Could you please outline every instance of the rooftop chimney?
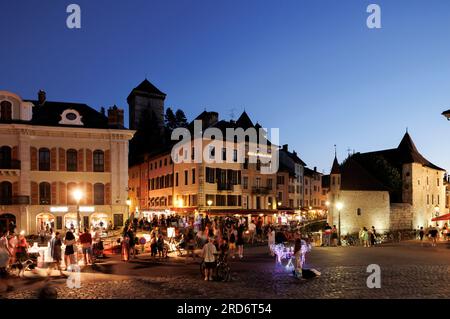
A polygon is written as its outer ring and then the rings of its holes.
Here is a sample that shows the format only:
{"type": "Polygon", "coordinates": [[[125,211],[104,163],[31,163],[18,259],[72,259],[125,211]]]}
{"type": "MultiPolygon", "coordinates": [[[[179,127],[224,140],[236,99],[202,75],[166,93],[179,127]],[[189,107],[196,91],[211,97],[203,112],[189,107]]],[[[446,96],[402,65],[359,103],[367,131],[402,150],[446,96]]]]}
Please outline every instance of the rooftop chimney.
{"type": "Polygon", "coordinates": [[[282,147],[283,151],[286,151],[287,153],[288,149],[288,144],[284,144],[282,147]]]}
{"type": "Polygon", "coordinates": [[[39,90],[38,95],[38,99],[39,105],[43,105],[45,103],[46,99],[46,92],[42,90],[39,90]]]}
{"type": "Polygon", "coordinates": [[[314,172],[317,172],[317,167],[314,167],[314,172]]]}
{"type": "Polygon", "coordinates": [[[123,127],[124,123],[124,113],[123,109],[119,109],[115,104],[114,106],[109,108],[108,111],[108,124],[109,126],[118,127],[123,127]]]}

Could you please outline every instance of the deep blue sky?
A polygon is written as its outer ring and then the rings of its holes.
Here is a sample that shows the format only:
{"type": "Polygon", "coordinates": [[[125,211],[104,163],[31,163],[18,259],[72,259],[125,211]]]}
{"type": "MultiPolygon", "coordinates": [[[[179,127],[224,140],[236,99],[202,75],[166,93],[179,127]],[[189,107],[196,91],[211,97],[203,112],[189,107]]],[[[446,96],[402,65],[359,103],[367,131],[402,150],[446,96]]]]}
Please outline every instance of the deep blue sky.
{"type": "Polygon", "coordinates": [[[340,160],[346,156],[348,147],[357,151],[365,151],[396,147],[407,127],[420,151],[431,161],[446,169],[450,168],[449,123],[439,114],[450,106],[450,2],[446,0],[369,1],[355,0],[336,1],[184,0],[101,1],[97,0],[43,1],[2,1],[0,5],[0,89],[10,90],[26,98],[34,98],[40,88],[46,89],[48,100],[82,102],[97,108],[115,104],[126,108],[127,93],[146,77],[167,95],[166,105],[184,109],[190,120],[205,108],[220,112],[221,118],[229,119],[232,112],[236,117],[245,109],[253,119],[266,127],[279,127],[282,142],[297,150],[308,165],[329,172],[336,143],[340,160]],[[382,30],[371,30],[366,27],[366,6],[371,3],[379,3],[382,9],[382,30]],[[66,5],[78,3],[82,10],[82,30],[66,29],[66,5]]]}

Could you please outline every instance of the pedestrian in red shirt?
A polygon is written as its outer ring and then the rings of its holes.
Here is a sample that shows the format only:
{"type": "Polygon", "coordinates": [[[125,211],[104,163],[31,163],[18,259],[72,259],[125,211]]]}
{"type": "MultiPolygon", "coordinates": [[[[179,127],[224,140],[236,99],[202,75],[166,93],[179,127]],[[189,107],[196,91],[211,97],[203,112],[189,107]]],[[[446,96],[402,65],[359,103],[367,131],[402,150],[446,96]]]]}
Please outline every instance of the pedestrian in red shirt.
{"type": "Polygon", "coordinates": [[[84,258],[84,262],[86,266],[92,264],[92,237],[90,233],[85,227],[84,232],[84,233],[80,235],[79,239],[82,246],[82,250],[84,258]]]}

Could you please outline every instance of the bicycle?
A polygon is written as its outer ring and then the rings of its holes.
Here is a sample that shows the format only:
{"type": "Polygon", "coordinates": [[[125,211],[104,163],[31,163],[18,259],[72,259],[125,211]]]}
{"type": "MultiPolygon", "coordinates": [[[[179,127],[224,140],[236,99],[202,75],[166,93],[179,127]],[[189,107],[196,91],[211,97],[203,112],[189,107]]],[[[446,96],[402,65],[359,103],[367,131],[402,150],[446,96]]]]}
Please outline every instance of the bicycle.
{"type": "MultiPolygon", "coordinates": [[[[215,254],[214,254],[216,258],[216,264],[214,274],[214,280],[226,282],[231,280],[231,269],[226,260],[227,260],[227,254],[221,254],[217,253],[215,254]]],[[[205,270],[206,266],[204,261],[202,261],[200,265],[200,272],[202,277],[205,276],[205,270]]]]}

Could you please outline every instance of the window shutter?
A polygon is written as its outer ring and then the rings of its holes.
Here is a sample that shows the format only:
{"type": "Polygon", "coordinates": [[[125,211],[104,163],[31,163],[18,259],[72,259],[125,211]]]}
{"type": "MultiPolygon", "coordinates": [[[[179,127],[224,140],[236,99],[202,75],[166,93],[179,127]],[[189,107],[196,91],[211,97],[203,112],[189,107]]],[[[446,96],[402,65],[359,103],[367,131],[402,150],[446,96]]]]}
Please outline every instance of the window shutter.
{"type": "Polygon", "coordinates": [[[17,160],[19,159],[18,148],[19,147],[15,146],[12,149],[12,160],[17,160]]]}
{"type": "Polygon", "coordinates": [[[106,150],[104,154],[105,166],[105,172],[110,172],[111,170],[111,154],[110,150],[106,150]]]}
{"type": "Polygon", "coordinates": [[[34,147],[30,147],[30,169],[33,171],[37,170],[37,149],[34,147]]]}
{"type": "Polygon", "coordinates": [[[61,148],[59,148],[59,171],[66,171],[66,153],[65,149],[61,148]]]}
{"type": "Polygon", "coordinates": [[[33,205],[37,205],[38,203],[38,183],[36,182],[31,182],[31,204],[33,205]]]}
{"type": "Polygon", "coordinates": [[[105,200],[105,205],[111,205],[111,185],[112,184],[109,183],[105,184],[104,192],[105,200]]]}
{"type": "Polygon", "coordinates": [[[59,204],[62,205],[66,205],[67,201],[66,190],[66,184],[63,182],[59,182],[59,204]]]}
{"type": "Polygon", "coordinates": [[[50,151],[50,170],[52,171],[56,171],[58,169],[57,166],[57,150],[56,148],[52,148],[50,151]]]}
{"type": "Polygon", "coordinates": [[[77,171],[83,172],[84,170],[84,149],[80,149],[79,151],[78,149],[78,155],[77,153],[78,160],[77,171]]]}
{"type": "Polygon", "coordinates": [[[51,203],[52,205],[56,205],[57,201],[57,182],[52,182],[51,187],[51,203]]]}
{"type": "Polygon", "coordinates": [[[93,171],[93,155],[91,150],[90,149],[86,149],[86,171],[91,172],[93,171]]]}
{"type": "Polygon", "coordinates": [[[87,204],[89,205],[93,205],[93,184],[91,183],[86,183],[86,196],[87,204]]]}

